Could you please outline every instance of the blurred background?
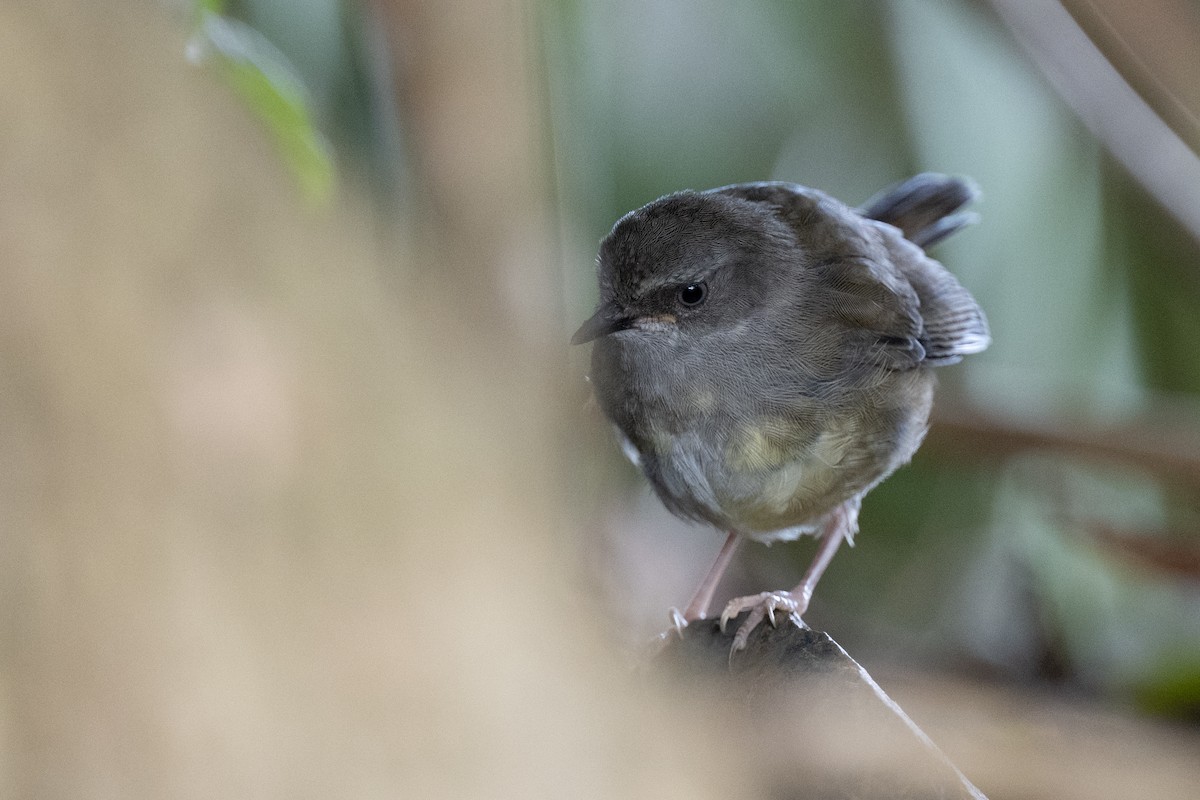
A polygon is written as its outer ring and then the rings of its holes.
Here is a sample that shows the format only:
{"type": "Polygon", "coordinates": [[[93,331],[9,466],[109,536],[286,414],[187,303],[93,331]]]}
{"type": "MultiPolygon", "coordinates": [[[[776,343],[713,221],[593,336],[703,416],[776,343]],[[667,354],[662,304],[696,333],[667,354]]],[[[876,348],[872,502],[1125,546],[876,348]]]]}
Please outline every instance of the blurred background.
{"type": "MultiPolygon", "coordinates": [[[[670,519],[621,455],[587,396],[587,351],[566,341],[594,304],[596,244],[621,214],[672,191],[771,178],[800,182],[859,205],[882,187],[923,169],[971,176],[982,187],[981,221],[935,250],[987,310],[995,342],[988,351],[944,372],[932,432],[916,459],[866,498],[857,545],[834,559],[806,619],[842,642],[992,797],[1189,797],[1196,786],[1200,687],[1200,5],[1193,0],[990,0],[986,2],[503,2],[208,0],[92,5],[57,0],[0,7],[0,563],[0,784],[10,796],[452,796],[681,796],[762,796],[730,771],[695,769],[690,759],[729,751],[675,706],[657,711],[626,671],[707,569],[723,535],[670,519]]],[[[813,549],[805,543],[745,547],[717,598],[795,584],[813,549]]]]}
{"type": "MultiPolygon", "coordinates": [[[[867,497],[857,547],[838,554],[808,616],[868,661],[910,659],[1002,679],[1062,686],[1158,713],[1195,719],[1200,705],[1200,537],[1196,528],[1200,441],[1194,344],[1200,334],[1200,170],[1194,150],[1200,136],[1200,6],[1186,2],[1153,3],[1132,11],[1117,3],[996,2],[992,3],[668,3],[545,3],[539,16],[565,253],[565,287],[577,320],[588,310],[593,277],[580,266],[617,216],[669,191],[772,178],[811,184],[855,205],[896,180],[923,169],[972,176],[982,186],[981,221],[935,251],[976,295],[991,320],[995,344],[984,354],[943,373],[934,432],[914,462],[867,497]]],[[[661,608],[684,602],[722,536],[672,524],[630,468],[613,468],[629,489],[605,502],[616,572],[598,568],[615,603],[630,602],[646,629],[662,625],[661,608]],[[628,593],[638,578],[650,582],[644,602],[628,593]]],[[[728,596],[796,582],[811,552],[801,545],[747,548],[728,596]]]]}

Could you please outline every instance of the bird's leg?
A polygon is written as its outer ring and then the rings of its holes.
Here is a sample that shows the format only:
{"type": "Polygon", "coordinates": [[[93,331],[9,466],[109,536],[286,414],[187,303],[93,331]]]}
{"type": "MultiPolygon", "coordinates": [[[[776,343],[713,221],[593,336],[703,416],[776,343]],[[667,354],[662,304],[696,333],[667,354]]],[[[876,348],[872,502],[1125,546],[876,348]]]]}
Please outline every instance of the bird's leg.
{"type": "Polygon", "coordinates": [[[672,624],[676,632],[682,635],[682,631],[689,623],[705,618],[717,586],[728,566],[741,540],[740,536],[735,532],[730,532],[708,572],[689,603],[682,613],[676,607],[670,610],[672,624]]]}
{"type": "Polygon", "coordinates": [[[786,592],[764,592],[757,595],[737,598],[729,602],[721,615],[720,625],[723,632],[729,620],[747,610],[751,612],[746,621],[737,629],[732,646],[733,651],[744,649],[750,634],[765,618],[774,626],[776,622],[775,615],[776,611],[785,611],[798,626],[803,624],[801,617],[806,612],[815,587],[844,539],[852,539],[857,526],[858,501],[850,501],[839,506],[830,514],[821,531],[817,553],[798,586],[786,592]]]}

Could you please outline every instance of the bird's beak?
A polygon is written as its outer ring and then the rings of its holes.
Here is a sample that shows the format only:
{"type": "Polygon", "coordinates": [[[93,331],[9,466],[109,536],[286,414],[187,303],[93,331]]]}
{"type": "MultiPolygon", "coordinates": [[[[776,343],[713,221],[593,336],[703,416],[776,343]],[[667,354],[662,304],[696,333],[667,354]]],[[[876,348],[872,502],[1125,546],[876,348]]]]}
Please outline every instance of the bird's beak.
{"type": "Polygon", "coordinates": [[[628,329],[633,323],[633,319],[619,315],[615,311],[610,305],[604,304],[587,320],[580,327],[571,338],[571,344],[576,345],[586,343],[618,331],[628,329]]]}

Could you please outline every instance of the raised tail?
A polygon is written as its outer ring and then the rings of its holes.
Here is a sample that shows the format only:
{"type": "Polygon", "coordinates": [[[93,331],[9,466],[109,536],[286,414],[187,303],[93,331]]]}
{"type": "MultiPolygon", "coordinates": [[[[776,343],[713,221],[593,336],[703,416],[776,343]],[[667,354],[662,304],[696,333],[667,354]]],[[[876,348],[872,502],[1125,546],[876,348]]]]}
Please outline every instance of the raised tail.
{"type": "Polygon", "coordinates": [[[859,211],[862,216],[890,224],[900,229],[906,238],[925,250],[965,226],[978,221],[978,215],[971,211],[959,210],[978,197],[980,192],[971,180],[934,173],[922,173],[883,190],[865,204],[859,211]]]}

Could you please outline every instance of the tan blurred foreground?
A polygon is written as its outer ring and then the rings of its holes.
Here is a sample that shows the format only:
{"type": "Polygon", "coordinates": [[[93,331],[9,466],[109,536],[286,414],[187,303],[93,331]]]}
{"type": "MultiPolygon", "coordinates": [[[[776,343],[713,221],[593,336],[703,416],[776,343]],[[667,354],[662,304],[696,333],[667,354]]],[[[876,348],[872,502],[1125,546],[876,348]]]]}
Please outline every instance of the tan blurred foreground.
{"type": "MultiPolygon", "coordinates": [[[[213,76],[184,62],[185,32],[155,5],[31,3],[0,8],[0,603],[0,797],[764,797],[805,784],[794,763],[754,738],[744,718],[729,727],[630,673],[593,621],[597,611],[569,581],[573,538],[555,488],[568,456],[559,451],[566,417],[557,389],[562,332],[550,314],[506,326],[503,299],[490,315],[476,313],[490,298],[458,296],[463,266],[479,243],[442,241],[445,230],[379,238],[369,206],[344,195],[337,213],[305,209],[258,126],[213,76]],[[423,242],[421,253],[380,243],[407,239],[423,242]],[[500,330],[469,328],[479,318],[500,330]]],[[[1009,757],[1032,755],[1002,738],[946,747],[991,796],[1102,797],[1104,790],[1003,793],[1009,757]]],[[[954,728],[957,693],[931,694],[915,716],[933,736],[954,728]]],[[[539,197],[503,208],[521,231],[538,229],[539,197]]],[[[553,284],[546,259],[525,264],[522,279],[553,284]]],[[[1149,797],[1157,777],[1169,793],[1186,771],[1139,778],[1149,797]]]]}
{"type": "MultiPolygon", "coordinates": [[[[0,9],[0,451],[0,585],[4,610],[0,667],[0,797],[360,797],[703,796],[709,777],[670,767],[697,750],[676,748],[679,731],[667,719],[622,705],[633,689],[595,640],[565,582],[553,485],[558,404],[540,354],[502,335],[455,330],[470,313],[441,307],[429,285],[445,264],[422,261],[424,293],[416,297],[405,280],[418,269],[411,254],[384,248],[373,234],[370,209],[346,197],[336,214],[306,209],[259,126],[212,74],[184,62],[185,31],[156,4],[31,4],[0,9]]],[[[548,353],[558,334],[542,331],[548,353]]]]}

